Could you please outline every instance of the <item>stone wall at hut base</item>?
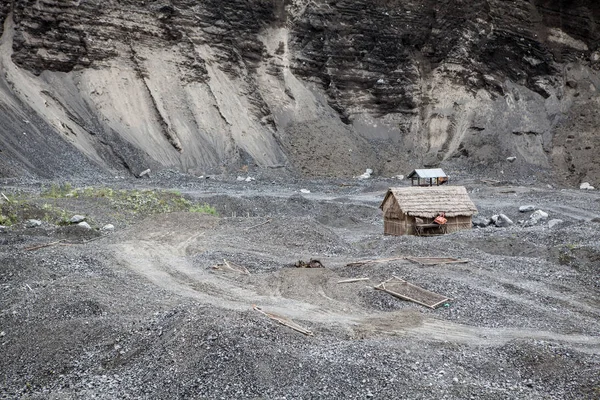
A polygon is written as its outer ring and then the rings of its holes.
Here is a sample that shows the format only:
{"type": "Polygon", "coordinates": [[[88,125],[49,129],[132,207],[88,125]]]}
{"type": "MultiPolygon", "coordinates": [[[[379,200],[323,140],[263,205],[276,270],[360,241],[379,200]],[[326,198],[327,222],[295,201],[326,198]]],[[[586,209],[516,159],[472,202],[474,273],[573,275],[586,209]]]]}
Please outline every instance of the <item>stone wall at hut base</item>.
{"type": "Polygon", "coordinates": [[[172,168],[195,174],[274,167],[305,176],[356,176],[369,167],[378,175],[397,175],[421,166],[437,166],[504,179],[526,176],[550,177],[574,186],[584,180],[600,188],[599,136],[596,131],[600,117],[600,5],[597,1],[517,0],[508,6],[501,0],[316,1],[294,0],[168,1],[164,2],[123,0],[58,1],[10,0],[0,4],[0,70],[0,177],[29,175],[68,176],[118,171],[137,175],[146,169],[172,168]]]}

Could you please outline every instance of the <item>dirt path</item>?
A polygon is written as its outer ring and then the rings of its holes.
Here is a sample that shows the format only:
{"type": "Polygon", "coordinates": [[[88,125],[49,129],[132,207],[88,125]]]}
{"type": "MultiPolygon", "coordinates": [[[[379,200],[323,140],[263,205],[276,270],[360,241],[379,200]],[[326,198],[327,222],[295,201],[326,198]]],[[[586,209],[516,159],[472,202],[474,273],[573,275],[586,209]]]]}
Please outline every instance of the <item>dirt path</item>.
{"type": "MultiPolygon", "coordinates": [[[[254,274],[247,276],[229,272],[211,270],[210,265],[195,265],[192,257],[210,249],[219,241],[218,221],[197,217],[179,224],[176,217],[173,221],[163,220],[150,231],[146,224],[125,235],[133,239],[111,244],[109,249],[118,265],[131,269],[159,287],[180,296],[190,297],[203,304],[208,304],[217,308],[238,311],[249,310],[254,303],[266,310],[282,315],[307,325],[327,326],[349,332],[364,337],[375,335],[399,335],[427,341],[446,341],[477,346],[498,346],[515,339],[550,340],[569,344],[585,352],[600,353],[600,337],[580,334],[560,334],[553,331],[507,327],[489,328],[472,326],[446,321],[410,310],[392,312],[374,312],[358,302],[356,296],[357,288],[371,287],[373,282],[364,282],[348,285],[336,285],[342,277],[334,271],[326,269],[309,270],[285,268],[275,272],[254,274]]],[[[528,291],[541,292],[545,295],[560,298],[565,297],[557,292],[551,292],[542,284],[522,288],[524,293],[518,294],[506,294],[490,288],[480,278],[469,278],[469,283],[480,285],[486,293],[508,299],[528,307],[539,308],[540,313],[546,310],[527,296],[528,291]]],[[[594,308],[573,300],[566,300],[571,308],[585,312],[598,312],[594,308]]],[[[481,278],[503,282],[507,281],[487,272],[481,278]]],[[[242,243],[237,250],[245,249],[242,243]]]]}

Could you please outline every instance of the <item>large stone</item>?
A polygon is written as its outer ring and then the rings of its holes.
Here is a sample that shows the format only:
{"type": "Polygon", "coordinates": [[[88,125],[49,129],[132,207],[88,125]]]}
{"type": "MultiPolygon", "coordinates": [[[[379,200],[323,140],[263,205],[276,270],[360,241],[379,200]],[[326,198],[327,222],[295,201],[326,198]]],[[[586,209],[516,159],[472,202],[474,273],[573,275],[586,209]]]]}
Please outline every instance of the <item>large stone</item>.
{"type": "Polygon", "coordinates": [[[519,211],[523,213],[525,212],[529,212],[534,211],[536,207],[533,205],[524,205],[519,207],[519,211]]]}
{"type": "Polygon", "coordinates": [[[490,218],[483,217],[483,216],[478,215],[474,217],[473,216],[472,222],[473,226],[483,228],[489,226],[492,222],[490,218]]]}
{"type": "Polygon", "coordinates": [[[115,228],[113,224],[105,224],[101,229],[102,232],[106,232],[106,233],[114,231],[115,228]]]}
{"type": "Polygon", "coordinates": [[[362,180],[370,178],[373,171],[372,169],[366,169],[365,173],[361,174],[363,175],[358,176],[358,179],[362,180]]]}
{"type": "Polygon", "coordinates": [[[498,227],[506,227],[510,226],[514,224],[512,220],[507,216],[504,214],[500,214],[492,217],[492,221],[493,221],[495,226],[498,227]]]}
{"type": "Polygon", "coordinates": [[[589,182],[583,182],[582,184],[581,182],[580,189],[583,190],[593,190],[596,188],[593,186],[591,186],[589,182]]]}
{"type": "Polygon", "coordinates": [[[41,226],[42,222],[39,220],[33,219],[29,219],[31,220],[26,221],[25,226],[28,228],[32,228],[36,227],[41,226]]]}
{"type": "Polygon", "coordinates": [[[537,225],[540,221],[545,220],[548,218],[548,214],[545,212],[541,210],[536,210],[536,211],[532,213],[527,221],[526,220],[524,226],[532,226],[537,225]]]}
{"type": "Polygon", "coordinates": [[[78,224],[81,222],[85,221],[86,217],[81,215],[75,215],[71,217],[70,222],[73,224],[78,224]]]}
{"type": "Polygon", "coordinates": [[[548,226],[549,228],[553,228],[558,225],[563,223],[564,221],[560,219],[553,219],[548,222],[548,226]]]}
{"type": "Polygon", "coordinates": [[[77,226],[81,228],[86,230],[90,230],[92,229],[90,225],[86,222],[84,221],[77,224],[77,226]]]}

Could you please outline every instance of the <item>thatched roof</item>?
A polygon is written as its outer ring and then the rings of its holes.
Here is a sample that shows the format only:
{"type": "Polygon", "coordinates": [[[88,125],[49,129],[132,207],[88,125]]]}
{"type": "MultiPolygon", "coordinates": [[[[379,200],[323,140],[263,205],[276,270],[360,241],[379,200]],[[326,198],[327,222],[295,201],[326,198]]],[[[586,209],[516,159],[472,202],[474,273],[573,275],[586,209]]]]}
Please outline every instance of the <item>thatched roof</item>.
{"type": "Polygon", "coordinates": [[[437,216],[441,212],[445,212],[446,216],[450,217],[459,216],[470,216],[477,212],[475,205],[471,200],[464,186],[446,186],[444,187],[434,186],[432,187],[418,187],[390,188],[387,193],[380,207],[382,208],[390,196],[394,196],[402,212],[411,216],[430,218],[437,216]]]}

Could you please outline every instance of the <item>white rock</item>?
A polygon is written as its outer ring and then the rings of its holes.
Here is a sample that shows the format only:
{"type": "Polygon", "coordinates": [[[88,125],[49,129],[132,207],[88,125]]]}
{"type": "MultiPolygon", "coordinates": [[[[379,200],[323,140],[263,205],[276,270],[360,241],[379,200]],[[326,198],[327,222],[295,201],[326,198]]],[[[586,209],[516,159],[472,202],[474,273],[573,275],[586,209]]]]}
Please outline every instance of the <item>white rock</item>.
{"type": "Polygon", "coordinates": [[[83,229],[90,230],[92,229],[90,225],[86,222],[85,221],[78,223],[77,226],[83,229]]]}
{"type": "Polygon", "coordinates": [[[245,178],[241,176],[237,176],[236,180],[239,181],[245,181],[246,178],[245,178]]]}
{"type": "Polygon", "coordinates": [[[71,217],[70,222],[73,223],[79,223],[85,221],[86,217],[81,215],[75,215],[71,217]]]}
{"type": "Polygon", "coordinates": [[[28,228],[32,228],[40,226],[42,223],[41,221],[33,219],[31,219],[27,221],[25,226],[28,228]]]}
{"type": "Polygon", "coordinates": [[[507,227],[514,224],[512,220],[510,218],[503,214],[499,214],[492,217],[492,219],[496,227],[507,227]]]}
{"type": "Polygon", "coordinates": [[[245,180],[245,182],[250,182],[255,180],[255,178],[251,177],[247,177],[245,180]]]}
{"type": "Polygon", "coordinates": [[[101,231],[106,232],[110,232],[114,231],[115,228],[113,224],[105,224],[101,229],[101,231]]]}
{"type": "Polygon", "coordinates": [[[544,220],[548,218],[549,214],[539,209],[537,210],[531,214],[530,218],[538,219],[540,220],[544,220]]]}
{"type": "Polygon", "coordinates": [[[548,214],[545,212],[541,210],[537,210],[531,214],[529,219],[525,222],[524,226],[532,226],[538,224],[540,221],[545,220],[548,218],[548,214]]]}
{"type": "Polygon", "coordinates": [[[583,182],[582,184],[581,182],[580,189],[583,190],[593,190],[596,188],[593,186],[591,186],[589,182],[583,182]]]}
{"type": "Polygon", "coordinates": [[[2,233],[6,232],[7,229],[6,226],[2,225],[0,225],[0,233],[2,233]]]}
{"type": "Polygon", "coordinates": [[[373,171],[372,169],[366,169],[365,173],[361,174],[363,175],[358,176],[358,180],[359,179],[361,180],[370,178],[373,171]]]}
{"type": "Polygon", "coordinates": [[[399,180],[402,180],[406,177],[403,175],[396,175],[395,178],[399,180]]]}
{"type": "Polygon", "coordinates": [[[519,211],[523,213],[525,212],[529,212],[534,211],[536,207],[533,205],[524,205],[519,207],[519,211]]]}
{"type": "Polygon", "coordinates": [[[306,193],[305,194],[311,193],[311,191],[307,189],[300,189],[301,194],[302,193],[306,193]]]}
{"type": "Polygon", "coordinates": [[[553,228],[558,225],[563,223],[564,221],[560,219],[553,219],[548,222],[548,226],[549,228],[553,228]]]}
{"type": "Polygon", "coordinates": [[[149,169],[145,169],[147,170],[142,171],[139,175],[140,178],[150,173],[152,171],[149,169]]]}
{"type": "Polygon", "coordinates": [[[512,157],[508,157],[506,160],[510,162],[514,162],[516,159],[516,157],[514,156],[510,156],[512,157]]]}

